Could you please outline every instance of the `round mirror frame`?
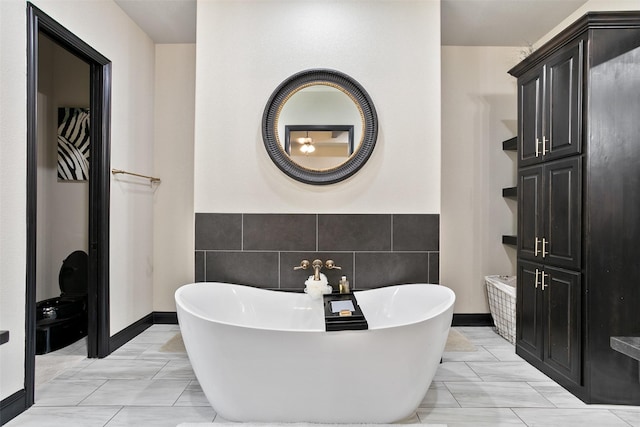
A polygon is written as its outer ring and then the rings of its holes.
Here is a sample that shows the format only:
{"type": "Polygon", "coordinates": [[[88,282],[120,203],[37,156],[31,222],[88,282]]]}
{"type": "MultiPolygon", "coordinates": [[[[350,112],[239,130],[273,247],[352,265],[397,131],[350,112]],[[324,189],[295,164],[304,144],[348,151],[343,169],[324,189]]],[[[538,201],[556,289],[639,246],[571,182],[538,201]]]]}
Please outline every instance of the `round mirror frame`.
{"type": "Polygon", "coordinates": [[[262,119],[262,134],[265,147],[272,160],[285,174],[298,181],[309,184],[324,185],[336,183],[346,179],[354,174],[364,165],[371,155],[376,144],[378,127],[376,110],[368,94],[359,83],[347,75],[338,71],[327,69],[310,69],[295,74],[284,81],[277,87],[267,102],[262,119]],[[284,150],[279,141],[277,125],[279,114],[287,100],[294,94],[302,89],[317,84],[324,84],[341,90],[353,100],[361,114],[363,130],[361,143],[354,153],[343,163],[334,168],[323,170],[315,170],[306,168],[294,162],[284,150]]]}

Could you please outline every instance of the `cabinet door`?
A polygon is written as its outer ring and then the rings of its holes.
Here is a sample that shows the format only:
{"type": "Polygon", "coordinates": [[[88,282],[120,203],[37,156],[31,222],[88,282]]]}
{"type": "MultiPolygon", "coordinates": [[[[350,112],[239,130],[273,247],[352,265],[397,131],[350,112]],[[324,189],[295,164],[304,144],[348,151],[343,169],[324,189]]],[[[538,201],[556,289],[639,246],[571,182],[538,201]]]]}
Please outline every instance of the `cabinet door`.
{"type": "Polygon", "coordinates": [[[531,70],[518,79],[518,121],[519,125],[518,136],[518,140],[519,166],[528,165],[543,161],[539,152],[543,129],[543,95],[544,67],[531,70]]]}
{"type": "Polygon", "coordinates": [[[543,347],[544,351],[543,359],[545,364],[572,381],[579,384],[581,380],[581,314],[581,286],[580,273],[573,272],[544,266],[544,288],[541,293],[544,297],[545,319],[543,347]]]}
{"type": "Polygon", "coordinates": [[[542,324],[543,320],[542,307],[542,296],[538,289],[541,273],[542,275],[542,265],[518,259],[517,281],[518,281],[516,288],[517,298],[516,332],[516,344],[520,350],[523,350],[541,361],[543,357],[543,345],[542,324]]]}
{"type": "Polygon", "coordinates": [[[541,240],[544,234],[543,229],[543,211],[544,207],[543,186],[543,166],[532,167],[520,169],[518,173],[518,235],[517,244],[519,257],[530,260],[537,260],[541,259],[541,240]]]}
{"type": "Polygon", "coordinates": [[[580,83],[582,76],[582,52],[583,40],[579,41],[564,48],[550,58],[546,64],[545,79],[544,125],[542,135],[544,139],[541,149],[545,161],[567,156],[581,152],[581,115],[582,87],[580,83]]]}
{"type": "Polygon", "coordinates": [[[544,240],[542,256],[545,264],[574,269],[579,269],[581,264],[581,202],[581,171],[582,157],[575,156],[570,158],[559,160],[544,165],[544,191],[545,197],[544,208],[544,230],[543,234],[544,240]]]}

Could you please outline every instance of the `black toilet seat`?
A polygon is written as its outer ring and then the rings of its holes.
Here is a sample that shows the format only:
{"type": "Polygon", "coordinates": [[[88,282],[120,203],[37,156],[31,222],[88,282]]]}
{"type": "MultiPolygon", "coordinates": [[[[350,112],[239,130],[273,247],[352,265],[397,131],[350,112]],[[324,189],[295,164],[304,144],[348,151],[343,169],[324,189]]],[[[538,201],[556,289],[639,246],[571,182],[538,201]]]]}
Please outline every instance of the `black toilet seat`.
{"type": "Polygon", "coordinates": [[[58,281],[62,296],[86,296],[88,287],[88,255],[83,251],[79,250],[73,252],[64,260],[59,273],[58,281]]]}
{"type": "Polygon", "coordinates": [[[71,253],[63,262],[58,276],[58,280],[61,293],[59,297],[50,298],[36,303],[36,354],[45,354],[69,345],[87,334],[87,301],[88,279],[88,256],[86,252],[79,250],[71,253]]]}

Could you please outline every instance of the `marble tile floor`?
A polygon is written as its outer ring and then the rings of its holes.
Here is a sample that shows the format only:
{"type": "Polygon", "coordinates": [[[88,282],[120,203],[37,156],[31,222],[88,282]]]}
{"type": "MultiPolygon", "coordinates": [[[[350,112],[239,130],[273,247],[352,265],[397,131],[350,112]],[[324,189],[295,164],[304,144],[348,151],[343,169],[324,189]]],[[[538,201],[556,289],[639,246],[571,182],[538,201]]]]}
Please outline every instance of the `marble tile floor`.
{"type": "MultiPolygon", "coordinates": [[[[196,380],[185,353],[166,353],[160,348],[180,330],[176,325],[154,325],[105,359],[81,359],[36,388],[36,405],[5,425],[9,427],[37,426],[42,427],[115,427],[128,426],[173,427],[184,422],[228,422],[217,415],[209,405],[196,380]]],[[[457,327],[475,346],[477,351],[463,352],[446,352],[430,388],[415,414],[401,423],[406,424],[445,424],[451,427],[462,426],[631,426],[640,427],[640,406],[586,405],[517,356],[514,347],[488,327],[457,327]]],[[[77,356],[77,351],[85,351],[81,345],[63,350],[61,355],[77,356]]]]}

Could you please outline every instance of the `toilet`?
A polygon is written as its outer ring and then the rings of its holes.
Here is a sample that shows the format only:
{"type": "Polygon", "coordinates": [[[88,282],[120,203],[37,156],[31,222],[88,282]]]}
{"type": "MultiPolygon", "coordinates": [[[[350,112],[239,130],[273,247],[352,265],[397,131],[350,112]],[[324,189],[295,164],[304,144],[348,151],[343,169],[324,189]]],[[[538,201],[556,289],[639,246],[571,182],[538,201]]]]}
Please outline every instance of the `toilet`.
{"type": "Polygon", "coordinates": [[[71,253],[63,262],[58,279],[61,292],[61,296],[44,300],[36,303],[36,355],[45,354],[60,349],[74,342],[87,335],[87,300],[88,278],[88,255],[83,251],[79,250],[71,253]]]}

